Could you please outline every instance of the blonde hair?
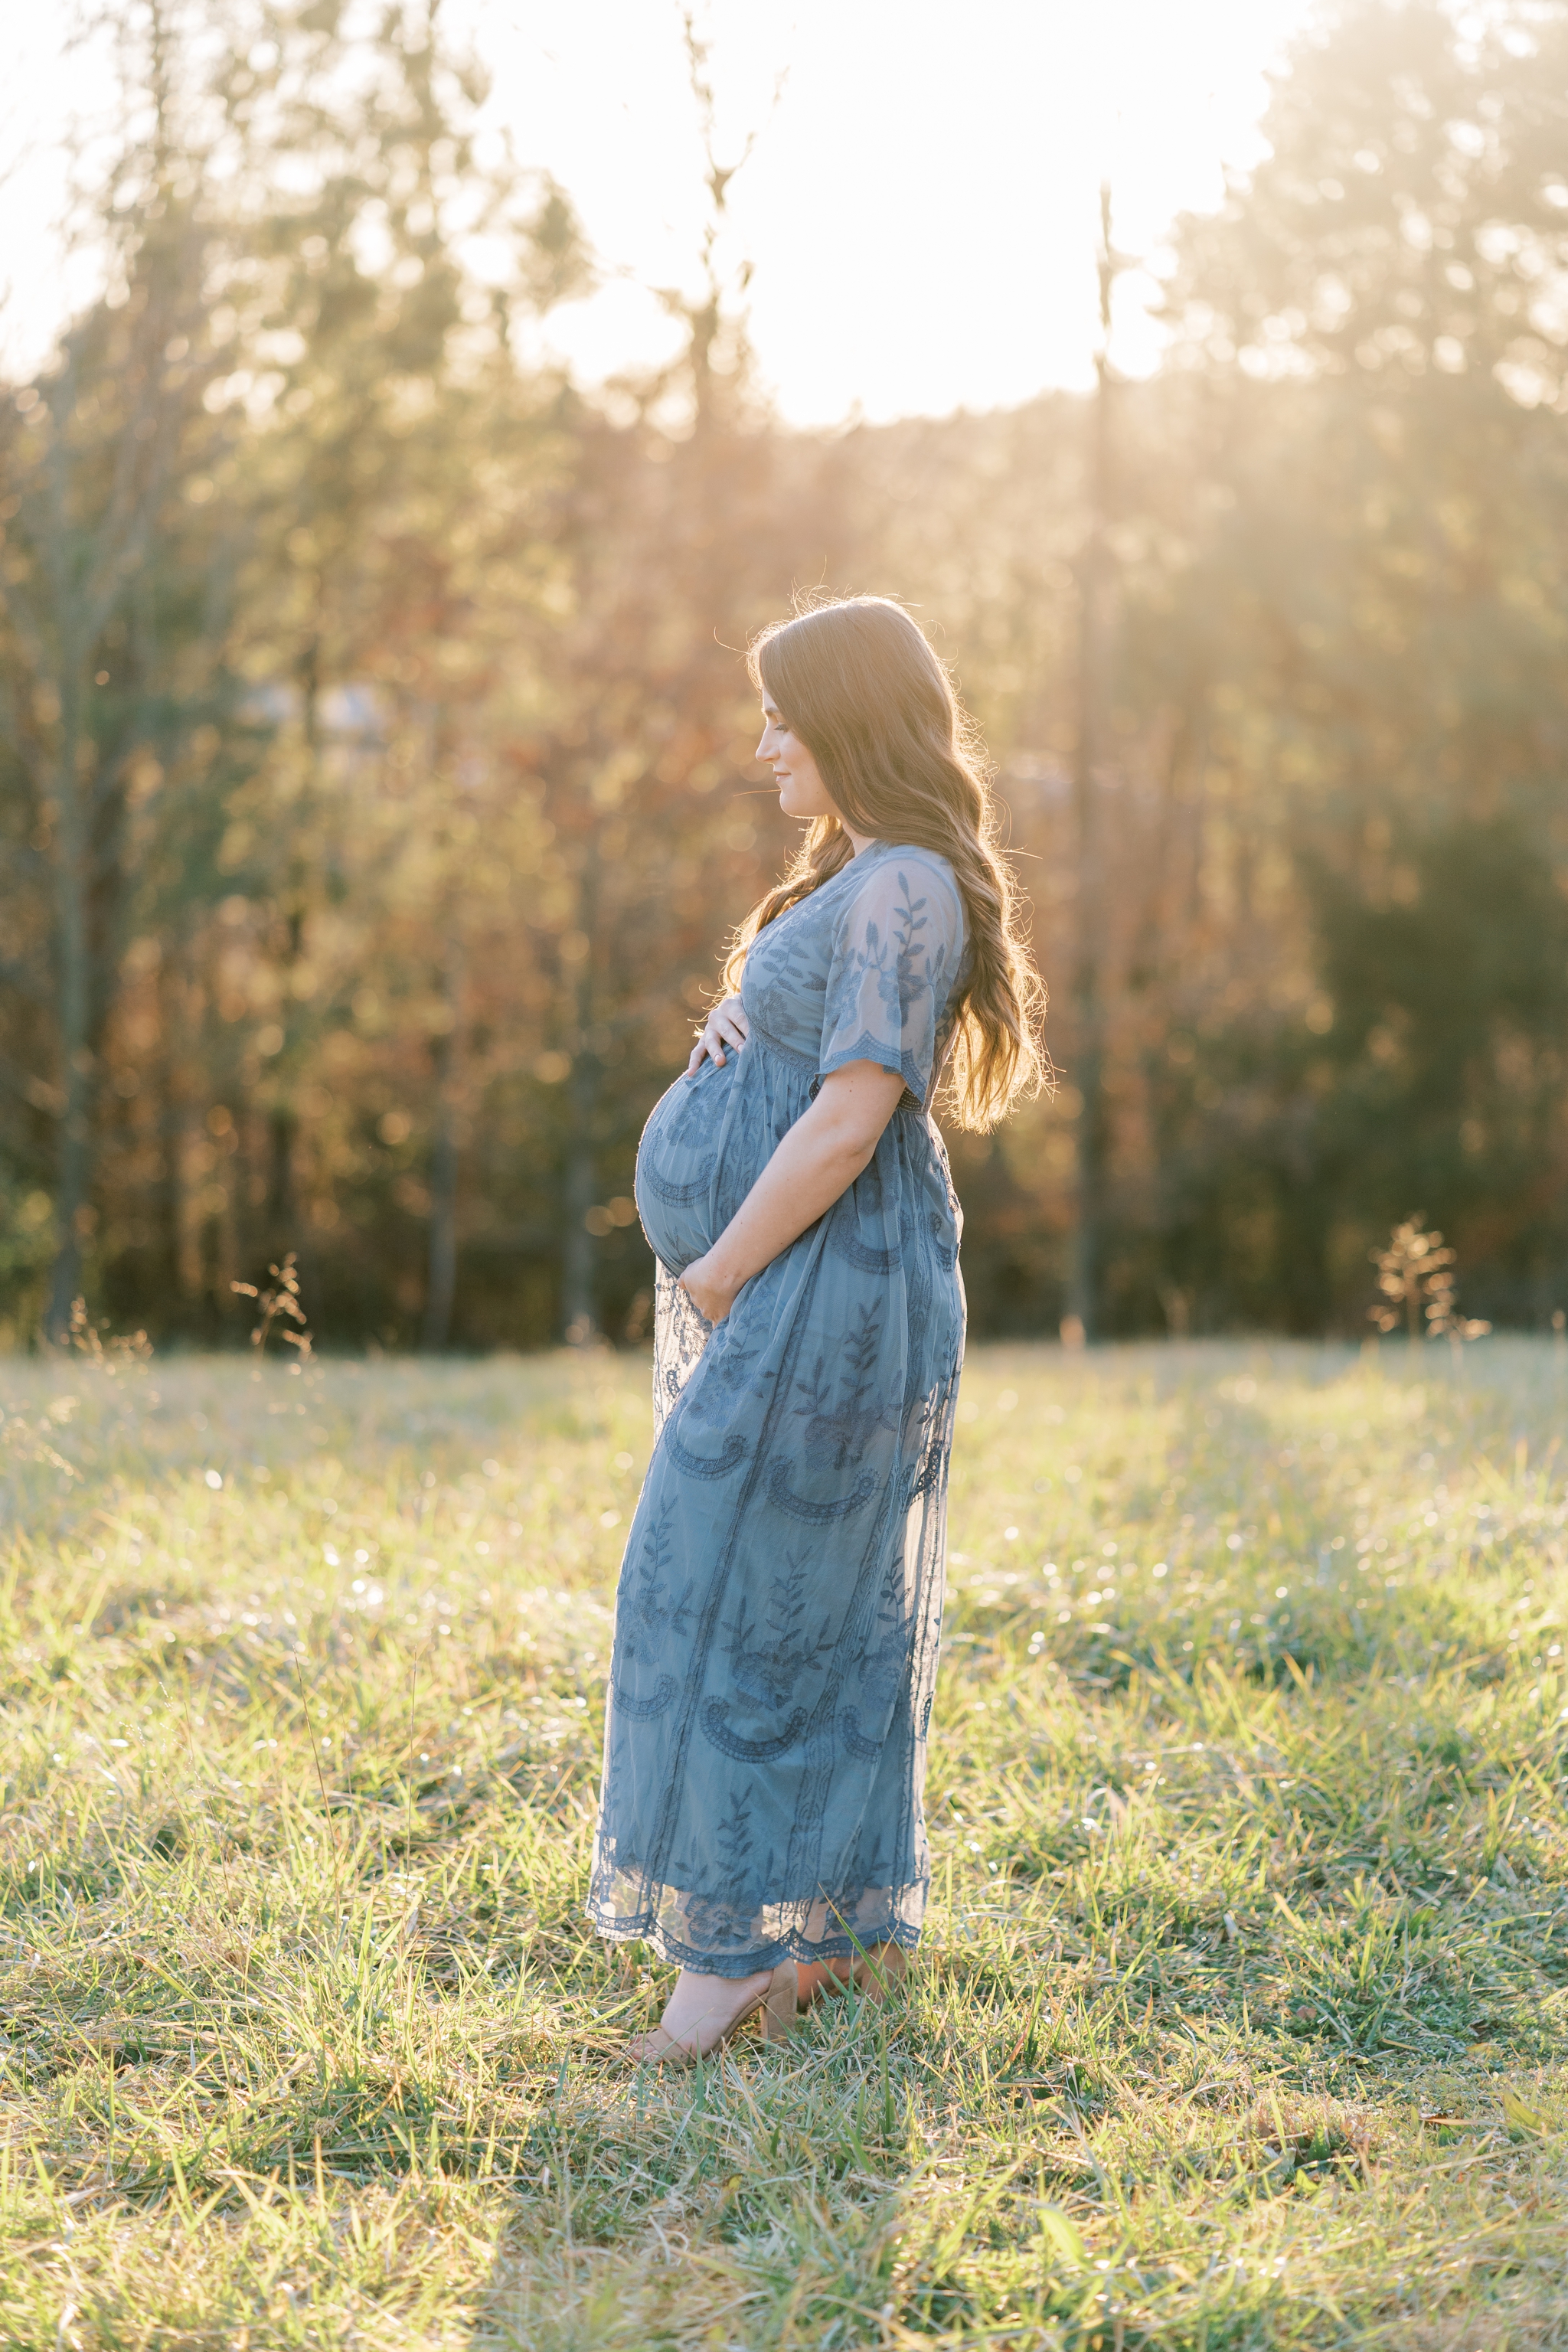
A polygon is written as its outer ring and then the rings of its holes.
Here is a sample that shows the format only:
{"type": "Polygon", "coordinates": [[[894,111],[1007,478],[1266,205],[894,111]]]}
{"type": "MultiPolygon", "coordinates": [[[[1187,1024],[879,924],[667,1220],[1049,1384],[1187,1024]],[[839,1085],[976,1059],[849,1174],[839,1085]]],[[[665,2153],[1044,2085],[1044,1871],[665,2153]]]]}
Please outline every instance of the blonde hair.
{"type": "Polygon", "coordinates": [[[946,669],[912,617],[890,598],[858,596],[816,603],[760,633],[749,648],[749,675],[812,754],[837,814],[816,817],[784,879],[755,906],[739,928],[724,972],[725,986],[738,988],[747,951],[760,931],[840,870],[854,852],[845,824],[876,839],[938,851],[952,869],[963,904],[968,941],[943,1093],[959,1126],[980,1133],[994,1128],[1019,1097],[1036,1093],[1052,1076],[1041,1036],[1047,993],[1020,930],[1016,878],[995,847],[995,807],[978,737],[959,704],[946,669]]]}

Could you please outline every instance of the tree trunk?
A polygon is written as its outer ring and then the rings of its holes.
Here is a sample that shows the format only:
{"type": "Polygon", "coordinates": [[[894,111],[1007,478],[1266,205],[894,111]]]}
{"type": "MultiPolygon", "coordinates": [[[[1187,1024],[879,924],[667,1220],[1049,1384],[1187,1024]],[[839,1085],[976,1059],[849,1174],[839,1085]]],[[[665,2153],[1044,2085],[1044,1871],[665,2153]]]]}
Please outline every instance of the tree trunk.
{"type": "Polygon", "coordinates": [[[456,1287],[459,1096],[461,1084],[461,977],[458,951],[454,948],[447,961],[442,982],[447,1025],[432,1045],[437,1084],[429,1172],[430,1200],[426,1298],[421,1344],[426,1352],[440,1352],[448,1345],[456,1287]]]}
{"type": "Polygon", "coordinates": [[[90,1234],[97,1072],[91,1044],[93,995],[89,894],[89,833],[79,766],[80,723],[79,688],[70,664],[61,680],[60,740],[54,795],[58,812],[58,853],[55,866],[57,954],[63,1108],[59,1132],[56,1204],[58,1235],[46,1318],[47,1335],[58,1344],[68,1332],[72,1306],[83,1288],[83,1245],[90,1234]]]}
{"type": "MultiPolygon", "coordinates": [[[[295,1155],[299,1127],[298,1114],[285,1092],[274,1097],[267,1117],[268,1142],[263,1243],[267,1263],[281,1265],[288,1251],[294,1250],[298,1263],[303,1256],[297,1193],[295,1155]]],[[[282,986],[280,1011],[286,1024],[292,998],[291,979],[303,953],[304,908],[298,895],[287,913],[281,964],[282,986]]],[[[306,697],[305,729],[313,761],[315,719],[313,701],[306,697]]],[[[286,1071],[289,1064],[287,1032],[278,1066],[286,1071]]]]}
{"type": "Polygon", "coordinates": [[[563,1237],[562,1253],[563,1334],[569,1344],[583,1345],[598,1332],[595,1243],[586,1220],[595,1202],[601,1065],[592,1041],[595,1005],[594,955],[599,880],[596,848],[591,836],[585,845],[579,901],[580,932],[589,944],[581,962],[575,993],[576,1027],[569,1095],[572,1120],[565,1155],[563,1189],[563,1237]]]}
{"type": "Polygon", "coordinates": [[[564,1230],[562,1256],[563,1335],[570,1345],[582,1345],[597,1331],[595,1242],[586,1222],[596,1190],[596,1156],[591,1136],[597,1098],[597,1072],[591,1066],[593,1058],[584,1050],[574,1059],[572,1083],[573,1132],[568,1144],[563,1194],[564,1230]]]}
{"type": "Polygon", "coordinates": [[[280,1102],[270,1108],[267,1123],[268,1145],[265,1203],[265,1247],[269,1262],[279,1263],[291,1247],[298,1255],[297,1205],[294,1179],[294,1150],[299,1121],[291,1106],[280,1102]]]}
{"type": "Polygon", "coordinates": [[[1099,1337],[1102,1319],[1104,1189],[1108,1156],[1101,969],[1103,883],[1099,774],[1110,744],[1108,654],[1110,553],[1107,532],[1110,464],[1110,299],[1116,268],[1110,244],[1110,190],[1101,187],[1101,238],[1099,260],[1101,331],[1091,429],[1089,529],[1079,567],[1080,614],[1078,735],[1074,780],[1078,857],[1076,948],[1073,994],[1076,1050],[1072,1076],[1080,1102],[1076,1129],[1076,1204],[1064,1337],[1083,1342],[1099,1337]]]}
{"type": "Polygon", "coordinates": [[[184,1111],[178,1074],[179,1059],[175,992],[171,983],[170,961],[166,955],[157,981],[160,1039],[158,1093],[159,1172],[156,1192],[158,1237],[156,1282],[168,1310],[184,1298],[184,1111]]]}

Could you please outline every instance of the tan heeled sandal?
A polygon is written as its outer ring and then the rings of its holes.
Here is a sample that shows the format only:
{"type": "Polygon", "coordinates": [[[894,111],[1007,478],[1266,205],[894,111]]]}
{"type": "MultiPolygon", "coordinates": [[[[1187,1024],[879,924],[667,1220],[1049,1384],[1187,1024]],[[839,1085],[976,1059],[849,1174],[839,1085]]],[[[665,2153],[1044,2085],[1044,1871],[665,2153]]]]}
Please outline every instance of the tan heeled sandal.
{"type": "Polygon", "coordinates": [[[806,2010],[825,1995],[839,1995],[851,1986],[874,2000],[883,2003],[908,1975],[909,1956],[902,1947],[891,1940],[870,1947],[855,1956],[800,1964],[797,1972],[797,1997],[801,2010],[806,2010]]]}
{"type": "Polygon", "coordinates": [[[761,2039],[773,2042],[795,2029],[799,2008],[796,1962],[788,1958],[774,1965],[765,1987],[727,2024],[707,2036],[700,2028],[693,2042],[668,2034],[660,2024],[627,2045],[624,2053],[626,2063],[689,2066],[731,2042],[753,2017],[761,2017],[761,2039]]]}

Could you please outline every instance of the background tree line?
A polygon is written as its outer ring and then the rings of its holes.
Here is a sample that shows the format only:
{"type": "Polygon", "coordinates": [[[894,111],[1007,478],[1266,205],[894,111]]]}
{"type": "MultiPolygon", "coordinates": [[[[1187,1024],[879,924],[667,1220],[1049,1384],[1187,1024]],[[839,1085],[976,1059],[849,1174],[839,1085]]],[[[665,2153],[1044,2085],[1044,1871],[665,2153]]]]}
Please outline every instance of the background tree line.
{"type": "MultiPolygon", "coordinates": [[[[769,415],[710,236],[675,367],[593,388],[537,363],[535,322],[592,273],[566,194],[477,142],[480,77],[413,4],[363,20],[331,0],[150,0],[121,24],[126,132],[82,226],[111,260],[104,293],[0,408],[0,1316],[14,1338],[61,1322],[79,1291],[116,1322],[208,1339],[239,1328],[228,1286],[295,1247],[313,1323],[327,1340],[480,1346],[644,1329],[651,1272],[630,1200],[637,1136],[715,983],[719,940],[786,856],[793,835],[749,761],[756,723],[738,649],[802,583],[897,593],[931,621],[990,740],[1048,982],[1060,1089],[993,1139],[954,1139],[973,1319],[981,1332],[1050,1332],[1076,1299],[1097,1331],[1363,1328],[1373,1244],[1416,1208],[1457,1242],[1468,1308],[1528,1326],[1568,1304],[1568,6],[1513,0],[1475,21],[1425,0],[1342,7],[1304,37],[1270,104],[1268,157],[1215,215],[1181,224],[1168,275],[1172,352],[1157,378],[1002,413],[806,435],[769,415]],[[1073,1284],[1081,1202],[1092,1215],[1092,1275],[1073,1284]]],[[[729,174],[709,149],[715,230],[729,174]]]]}

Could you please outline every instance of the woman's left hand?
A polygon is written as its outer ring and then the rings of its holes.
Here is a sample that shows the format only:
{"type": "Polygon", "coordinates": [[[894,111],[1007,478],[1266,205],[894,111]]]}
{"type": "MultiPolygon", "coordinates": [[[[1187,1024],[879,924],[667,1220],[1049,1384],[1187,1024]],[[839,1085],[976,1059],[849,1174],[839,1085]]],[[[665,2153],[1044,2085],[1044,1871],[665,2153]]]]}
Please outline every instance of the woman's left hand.
{"type": "Polygon", "coordinates": [[[705,1056],[719,1067],[726,1065],[726,1045],[738,1053],[749,1037],[749,1023],[741,996],[736,992],[726,997],[710,1010],[689,1060],[686,1076],[695,1076],[705,1056]]]}
{"type": "Polygon", "coordinates": [[[680,1278],[682,1285],[705,1319],[714,1325],[727,1318],[741,1285],[726,1283],[710,1265],[710,1252],[689,1265],[680,1278]]]}

